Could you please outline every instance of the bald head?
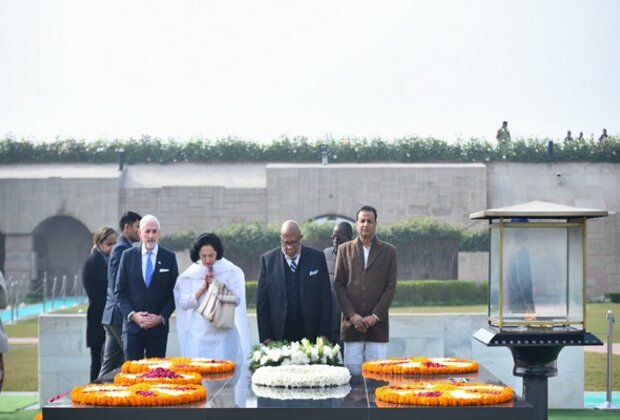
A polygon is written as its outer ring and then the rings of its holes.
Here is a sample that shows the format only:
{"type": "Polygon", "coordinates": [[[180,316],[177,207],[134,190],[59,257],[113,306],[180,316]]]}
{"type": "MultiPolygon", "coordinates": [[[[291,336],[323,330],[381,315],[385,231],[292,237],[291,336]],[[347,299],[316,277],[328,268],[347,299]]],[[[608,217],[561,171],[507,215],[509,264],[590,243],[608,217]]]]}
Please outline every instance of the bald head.
{"type": "Polygon", "coordinates": [[[281,226],[280,233],[281,235],[286,234],[292,234],[301,235],[301,230],[299,225],[296,221],[292,220],[286,220],[281,226]]]}
{"type": "Polygon", "coordinates": [[[299,252],[301,247],[301,230],[298,223],[292,220],[286,220],[282,225],[280,231],[280,238],[283,252],[291,258],[295,258],[299,252]]]}

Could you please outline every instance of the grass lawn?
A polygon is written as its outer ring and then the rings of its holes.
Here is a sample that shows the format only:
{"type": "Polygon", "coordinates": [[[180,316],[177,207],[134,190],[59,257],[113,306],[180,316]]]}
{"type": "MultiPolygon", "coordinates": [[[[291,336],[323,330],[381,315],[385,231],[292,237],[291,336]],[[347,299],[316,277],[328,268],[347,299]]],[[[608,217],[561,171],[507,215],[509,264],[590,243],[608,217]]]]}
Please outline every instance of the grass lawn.
{"type": "Polygon", "coordinates": [[[37,391],[38,387],[38,344],[13,345],[10,346],[10,351],[3,355],[4,360],[5,374],[3,386],[3,390],[8,391],[37,391]]]}
{"type": "Polygon", "coordinates": [[[0,413],[0,420],[32,420],[36,414],[40,412],[40,410],[22,410],[14,413],[0,413]]]}
{"type": "Polygon", "coordinates": [[[38,337],[38,318],[33,318],[22,321],[18,322],[14,324],[7,324],[3,325],[8,337],[11,338],[38,337]]]}
{"type": "Polygon", "coordinates": [[[586,305],[586,330],[592,333],[603,341],[607,341],[608,321],[607,323],[606,314],[608,310],[612,310],[614,314],[615,322],[613,325],[613,340],[616,344],[620,342],[620,303],[590,303],[586,305]]]}
{"type": "MultiPolygon", "coordinates": [[[[606,363],[607,355],[603,354],[586,352],[584,364],[585,371],[584,384],[585,390],[590,391],[606,391],[606,363]]],[[[616,374],[612,376],[612,390],[620,390],[620,368],[620,355],[613,355],[612,367],[616,374]]]]}
{"type": "Polygon", "coordinates": [[[468,305],[466,306],[424,306],[394,307],[390,308],[390,313],[482,313],[487,314],[487,305],[468,305]]]}

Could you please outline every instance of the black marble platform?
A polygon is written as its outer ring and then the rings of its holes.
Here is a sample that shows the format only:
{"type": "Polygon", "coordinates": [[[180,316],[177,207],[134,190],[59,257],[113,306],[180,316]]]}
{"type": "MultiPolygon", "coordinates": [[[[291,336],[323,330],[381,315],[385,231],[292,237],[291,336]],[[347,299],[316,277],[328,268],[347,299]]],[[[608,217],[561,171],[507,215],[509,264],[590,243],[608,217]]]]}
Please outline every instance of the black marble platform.
{"type": "MultiPolygon", "coordinates": [[[[415,419],[440,420],[465,419],[488,420],[527,420],[533,417],[533,407],[523,400],[516,398],[512,401],[501,405],[461,407],[378,407],[375,401],[374,391],[378,387],[388,384],[388,381],[363,378],[357,371],[359,368],[349,368],[352,372],[352,379],[349,386],[334,388],[333,393],[335,397],[323,399],[280,399],[282,395],[251,386],[249,371],[244,367],[239,367],[233,377],[225,380],[205,381],[208,392],[206,401],[190,405],[167,407],[102,407],[80,406],[73,404],[67,396],[43,407],[44,420],[98,420],[102,419],[129,420],[145,419],[154,420],[242,419],[263,420],[298,420],[315,419],[330,420],[353,419],[378,419],[382,420],[415,419]]],[[[483,368],[478,373],[458,376],[473,382],[500,384],[499,380],[483,368]]],[[[447,380],[452,375],[438,375],[429,377],[408,377],[409,381],[447,380]]]]}

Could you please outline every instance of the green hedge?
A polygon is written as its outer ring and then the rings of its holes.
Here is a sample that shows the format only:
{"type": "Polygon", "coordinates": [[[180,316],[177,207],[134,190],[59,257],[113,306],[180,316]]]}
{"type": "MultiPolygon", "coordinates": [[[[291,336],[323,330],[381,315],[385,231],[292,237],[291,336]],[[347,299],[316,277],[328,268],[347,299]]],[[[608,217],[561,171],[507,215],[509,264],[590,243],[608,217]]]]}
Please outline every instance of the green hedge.
{"type": "MultiPolygon", "coordinates": [[[[450,279],[455,277],[454,264],[458,251],[488,251],[487,231],[471,232],[458,225],[451,225],[428,217],[414,220],[407,220],[391,224],[379,224],[377,232],[378,237],[396,246],[399,260],[399,279],[415,278],[420,279],[434,278],[450,279]]],[[[222,240],[225,257],[241,267],[249,279],[255,279],[258,274],[259,257],[265,252],[279,245],[279,226],[271,224],[248,223],[229,225],[215,230],[222,240]]],[[[314,223],[310,222],[301,225],[304,244],[321,250],[331,245],[330,238],[334,223],[314,223]]],[[[183,231],[161,237],[162,246],[177,252],[182,252],[189,249],[194,239],[200,232],[183,231]]]]}
{"type": "MultiPolygon", "coordinates": [[[[432,218],[421,218],[419,219],[402,221],[390,224],[378,225],[377,234],[383,241],[391,243],[397,247],[405,247],[414,244],[427,244],[431,241],[455,241],[460,244],[459,251],[488,251],[488,234],[486,230],[480,231],[469,231],[458,225],[451,225],[432,218]]],[[[260,255],[270,249],[279,245],[279,226],[272,224],[249,223],[245,224],[232,224],[215,230],[222,241],[227,255],[235,256],[250,254],[260,255]]],[[[314,223],[310,222],[301,225],[304,244],[322,249],[331,245],[330,237],[334,223],[314,223]]],[[[174,251],[182,251],[188,249],[197,235],[202,232],[183,231],[163,236],[161,240],[163,246],[174,251]]]]}
{"type": "MultiPolygon", "coordinates": [[[[398,282],[392,307],[420,306],[468,305],[484,304],[487,304],[487,284],[468,281],[452,280],[408,280],[398,282]]],[[[255,308],[256,302],[256,293],[257,281],[248,281],[246,284],[246,303],[249,308],[255,308]]]]}
{"type": "Polygon", "coordinates": [[[455,305],[466,305],[487,304],[487,282],[480,283],[471,281],[451,280],[408,280],[398,282],[394,299],[393,306],[432,306],[455,305]]]}
{"type": "Polygon", "coordinates": [[[345,162],[485,162],[501,160],[528,162],[565,161],[620,162],[620,137],[611,137],[602,145],[590,139],[583,142],[562,143],[556,140],[553,157],[547,156],[547,144],[550,139],[518,139],[503,147],[498,147],[496,143],[478,139],[450,142],[433,138],[408,137],[391,140],[358,138],[323,141],[313,141],[303,137],[277,139],[269,143],[260,143],[229,137],[217,140],[193,139],[185,141],[166,140],[144,136],[138,139],[86,142],[82,140],[68,139],[47,143],[38,143],[7,137],[0,141],[0,163],[29,163],[72,162],[112,163],[117,161],[118,150],[124,150],[126,163],[222,162],[316,162],[320,160],[319,146],[326,143],[329,147],[329,160],[334,163],[345,162]]]}
{"type": "Polygon", "coordinates": [[[620,293],[606,293],[605,296],[608,299],[613,303],[620,303],[620,293]]]}
{"type": "Polygon", "coordinates": [[[462,240],[460,244],[459,251],[464,252],[488,252],[490,248],[490,240],[489,231],[486,229],[482,230],[472,231],[464,231],[463,233],[462,240]]]}

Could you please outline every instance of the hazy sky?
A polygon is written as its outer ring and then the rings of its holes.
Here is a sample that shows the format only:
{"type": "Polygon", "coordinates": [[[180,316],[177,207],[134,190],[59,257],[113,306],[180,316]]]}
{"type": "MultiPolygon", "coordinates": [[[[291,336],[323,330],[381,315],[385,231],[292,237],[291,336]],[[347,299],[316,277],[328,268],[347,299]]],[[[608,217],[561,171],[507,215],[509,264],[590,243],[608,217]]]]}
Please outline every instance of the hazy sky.
{"type": "Polygon", "coordinates": [[[597,136],[603,127],[616,136],[620,131],[620,1],[510,1],[488,0],[471,1],[259,0],[134,1],[0,0],[0,134],[39,140],[72,137],[91,139],[137,137],[144,134],[182,140],[198,136],[213,139],[229,135],[261,141],[300,134],[313,139],[348,136],[393,138],[409,135],[432,136],[448,140],[475,137],[493,138],[503,119],[508,121],[513,136],[563,137],[567,129],[597,136]]]}

